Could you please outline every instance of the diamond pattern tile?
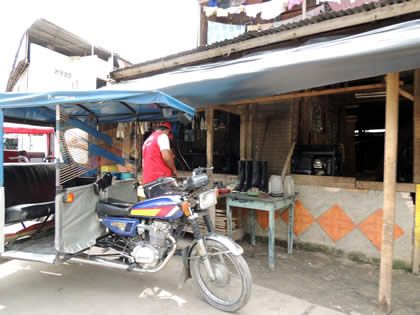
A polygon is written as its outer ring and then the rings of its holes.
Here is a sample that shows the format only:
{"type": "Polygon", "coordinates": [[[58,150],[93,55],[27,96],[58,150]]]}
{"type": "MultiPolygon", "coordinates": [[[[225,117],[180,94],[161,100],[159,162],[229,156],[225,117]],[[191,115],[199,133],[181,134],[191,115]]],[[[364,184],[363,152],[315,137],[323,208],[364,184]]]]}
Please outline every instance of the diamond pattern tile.
{"type": "MultiPolygon", "coordinates": [[[[260,210],[256,210],[255,213],[255,217],[256,221],[260,224],[263,229],[266,230],[269,226],[269,212],[260,210]]],[[[275,220],[277,220],[280,215],[280,211],[275,211],[275,220]]]]}
{"type": "MultiPolygon", "coordinates": [[[[312,225],[315,221],[314,217],[311,214],[298,199],[295,203],[294,212],[294,233],[298,236],[304,232],[308,227],[312,225]]],[[[282,213],[281,215],[282,218],[288,225],[289,221],[289,209],[282,213]]]]}
{"type": "MultiPolygon", "coordinates": [[[[383,213],[383,209],[379,209],[375,212],[364,221],[358,225],[359,230],[371,241],[378,250],[381,250],[382,238],[382,231],[383,213]]],[[[398,239],[404,232],[396,223],[394,226],[394,240],[398,239]]]]}
{"type": "Polygon", "coordinates": [[[356,226],[354,223],[341,208],[337,204],[332,207],[326,212],[317,219],[318,222],[322,228],[329,236],[334,242],[337,242],[354,229],[356,226]]]}

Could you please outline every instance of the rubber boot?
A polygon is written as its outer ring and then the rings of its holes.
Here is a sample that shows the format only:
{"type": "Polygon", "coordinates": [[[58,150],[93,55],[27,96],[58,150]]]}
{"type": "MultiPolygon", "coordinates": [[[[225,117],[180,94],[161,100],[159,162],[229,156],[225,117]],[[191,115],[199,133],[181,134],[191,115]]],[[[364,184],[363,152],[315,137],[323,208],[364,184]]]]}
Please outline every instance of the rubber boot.
{"type": "Polygon", "coordinates": [[[252,161],[245,161],[245,179],[243,187],[242,186],[241,192],[246,192],[251,188],[252,184],[252,161]]]}
{"type": "Polygon", "coordinates": [[[261,183],[259,189],[264,192],[268,192],[268,162],[266,161],[260,161],[261,163],[261,183]]]}
{"type": "Polygon", "coordinates": [[[261,163],[258,161],[254,160],[253,162],[252,171],[252,187],[259,188],[261,183],[261,163]]]}
{"type": "Polygon", "coordinates": [[[238,163],[238,182],[237,186],[232,190],[236,191],[241,191],[244,185],[245,179],[245,161],[239,160],[238,163]]]}

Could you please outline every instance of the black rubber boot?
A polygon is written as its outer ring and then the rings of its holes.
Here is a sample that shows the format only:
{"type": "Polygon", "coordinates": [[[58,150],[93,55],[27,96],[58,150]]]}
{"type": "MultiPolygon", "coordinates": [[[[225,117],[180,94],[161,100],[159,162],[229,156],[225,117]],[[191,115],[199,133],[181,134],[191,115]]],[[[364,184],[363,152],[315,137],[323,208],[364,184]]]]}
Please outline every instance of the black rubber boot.
{"type": "Polygon", "coordinates": [[[260,161],[261,163],[261,183],[259,189],[264,192],[268,192],[268,162],[266,161],[260,161]]]}
{"type": "Polygon", "coordinates": [[[238,182],[237,186],[232,190],[236,191],[241,191],[244,185],[245,179],[245,161],[239,160],[238,163],[238,182]]]}
{"type": "Polygon", "coordinates": [[[241,192],[246,192],[251,188],[252,184],[252,161],[245,161],[245,179],[243,187],[242,186],[241,192]]]}
{"type": "Polygon", "coordinates": [[[259,188],[261,183],[261,163],[258,161],[254,160],[253,162],[252,171],[252,187],[259,188]]]}

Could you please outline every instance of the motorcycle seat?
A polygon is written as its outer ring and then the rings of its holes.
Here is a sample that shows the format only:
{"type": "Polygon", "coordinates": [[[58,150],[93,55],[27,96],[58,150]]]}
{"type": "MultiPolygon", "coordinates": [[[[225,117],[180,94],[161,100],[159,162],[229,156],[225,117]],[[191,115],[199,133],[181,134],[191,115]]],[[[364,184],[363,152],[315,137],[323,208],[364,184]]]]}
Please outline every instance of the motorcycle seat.
{"type": "Polygon", "coordinates": [[[99,216],[108,216],[117,217],[128,216],[130,210],[134,204],[111,198],[101,200],[97,203],[96,210],[99,216]]]}
{"type": "Polygon", "coordinates": [[[12,206],[5,209],[5,224],[16,223],[24,221],[32,220],[53,214],[54,214],[55,210],[55,201],[51,201],[47,202],[28,204],[21,204],[12,206]]]}

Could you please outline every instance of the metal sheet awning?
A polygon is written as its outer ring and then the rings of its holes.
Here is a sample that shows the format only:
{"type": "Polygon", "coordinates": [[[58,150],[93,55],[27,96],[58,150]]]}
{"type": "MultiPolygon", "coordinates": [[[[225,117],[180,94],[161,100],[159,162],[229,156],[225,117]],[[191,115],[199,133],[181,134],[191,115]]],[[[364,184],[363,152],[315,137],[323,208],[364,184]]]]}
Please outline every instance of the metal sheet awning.
{"type": "Polygon", "coordinates": [[[145,121],[160,120],[176,120],[178,112],[185,113],[191,116],[195,115],[195,110],[172,97],[159,91],[154,91],[122,90],[105,90],[81,91],[60,91],[40,93],[0,93],[0,109],[4,109],[4,115],[6,120],[16,120],[29,122],[52,123],[56,122],[55,107],[59,103],[65,111],[73,118],[84,120],[90,117],[95,117],[98,123],[113,122],[125,122],[137,120],[145,121]]]}
{"type": "Polygon", "coordinates": [[[201,107],[257,98],[344,82],[413,69],[420,67],[420,20],[414,20],[355,35],[309,43],[299,47],[279,50],[272,50],[248,55],[238,59],[186,67],[173,71],[139,79],[115,84],[111,89],[131,89],[140,88],[144,90],[159,89],[171,95],[193,107],[201,107]]]}

